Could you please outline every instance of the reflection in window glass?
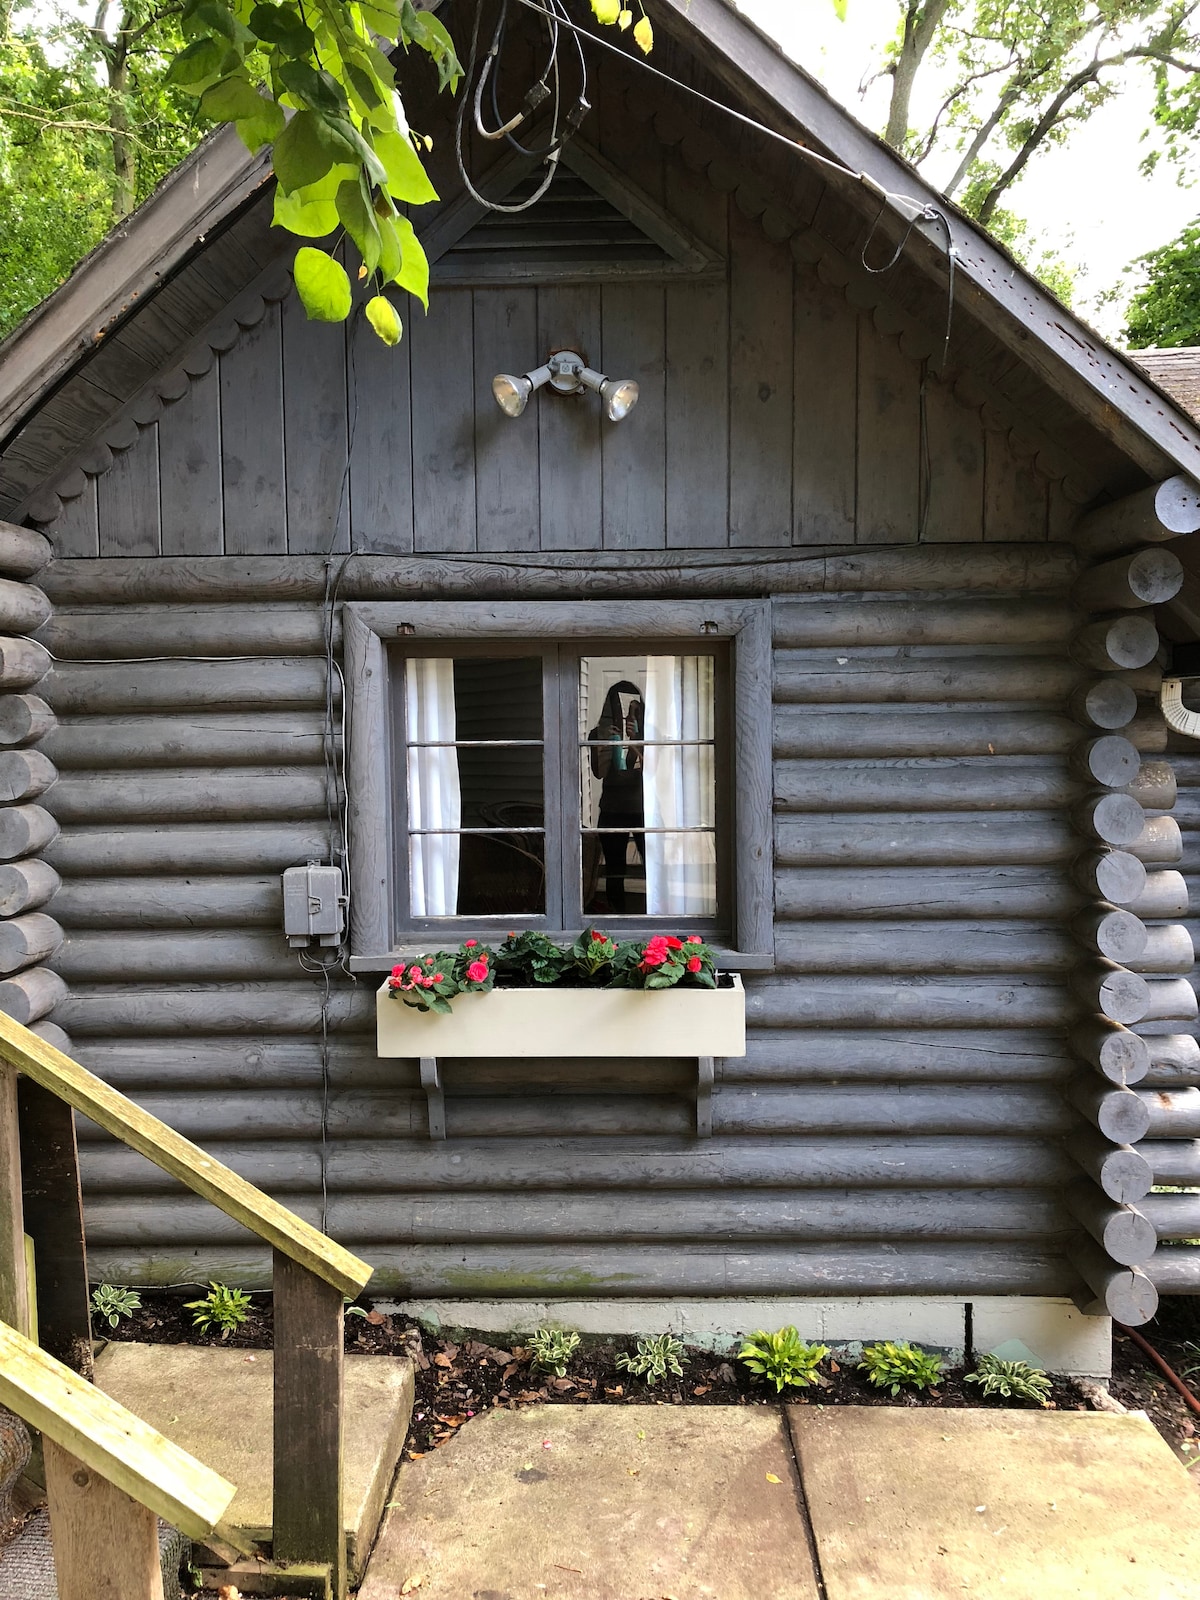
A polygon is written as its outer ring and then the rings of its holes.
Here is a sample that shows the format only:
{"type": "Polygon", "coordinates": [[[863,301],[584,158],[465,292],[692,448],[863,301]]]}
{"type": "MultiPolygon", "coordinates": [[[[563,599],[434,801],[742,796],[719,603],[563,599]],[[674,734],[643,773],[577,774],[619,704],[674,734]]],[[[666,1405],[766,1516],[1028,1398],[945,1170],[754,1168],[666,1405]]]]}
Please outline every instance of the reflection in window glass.
{"type": "Polygon", "coordinates": [[[415,916],[542,914],[545,909],[542,681],[541,658],[466,658],[408,659],[405,673],[410,909],[415,916]]]}
{"type": "Polygon", "coordinates": [[[656,656],[582,658],[580,666],[580,708],[583,901],[586,915],[712,916],[716,912],[714,664],[712,655],[656,656]]]}

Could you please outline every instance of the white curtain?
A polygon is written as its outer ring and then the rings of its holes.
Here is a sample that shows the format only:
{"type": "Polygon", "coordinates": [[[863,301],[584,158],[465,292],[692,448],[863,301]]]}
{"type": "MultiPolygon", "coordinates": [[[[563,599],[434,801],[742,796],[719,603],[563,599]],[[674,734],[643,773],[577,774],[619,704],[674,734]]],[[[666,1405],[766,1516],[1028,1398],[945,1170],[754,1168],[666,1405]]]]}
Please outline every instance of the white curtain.
{"type": "MultiPolygon", "coordinates": [[[[408,816],[410,829],[458,829],[461,824],[461,798],[456,748],[421,748],[417,745],[456,739],[453,660],[448,658],[408,660],[406,667],[406,708],[408,741],[408,816]]],[[[428,834],[410,833],[411,913],[418,916],[451,916],[457,913],[459,870],[459,838],[457,833],[428,834]]]]}
{"type": "MultiPolygon", "coordinates": [[[[644,813],[647,829],[712,828],[715,818],[715,774],[713,745],[646,746],[643,773],[644,813]]],[[[712,740],[714,732],[714,673],[712,656],[654,656],[646,658],[645,739],[712,740]]],[[[712,915],[716,908],[715,842],[713,833],[648,833],[644,836],[648,915],[712,915]]]]}

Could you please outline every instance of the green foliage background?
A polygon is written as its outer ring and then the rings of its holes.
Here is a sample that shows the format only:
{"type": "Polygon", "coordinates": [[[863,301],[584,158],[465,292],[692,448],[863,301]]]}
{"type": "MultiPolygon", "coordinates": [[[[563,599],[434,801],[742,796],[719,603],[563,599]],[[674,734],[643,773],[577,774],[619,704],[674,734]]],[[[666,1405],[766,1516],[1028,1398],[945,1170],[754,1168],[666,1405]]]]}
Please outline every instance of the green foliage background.
{"type": "Polygon", "coordinates": [[[1174,240],[1141,258],[1135,266],[1144,266],[1147,282],[1134,294],[1127,316],[1126,336],[1129,346],[1134,349],[1179,347],[1200,345],[1200,219],[1196,219],[1174,240]]]}
{"type": "MultiPolygon", "coordinates": [[[[66,13],[51,25],[9,17],[0,3],[0,338],[67,277],[77,262],[100,242],[119,215],[111,122],[114,105],[100,43],[83,21],[66,13]]],[[[163,82],[179,34],[169,17],[143,36],[131,57],[128,85],[119,107],[129,122],[134,163],[134,204],[139,203],[204,134],[189,101],[163,82]]],[[[149,6],[128,5],[113,22],[137,29],[150,15],[149,6]]]]}

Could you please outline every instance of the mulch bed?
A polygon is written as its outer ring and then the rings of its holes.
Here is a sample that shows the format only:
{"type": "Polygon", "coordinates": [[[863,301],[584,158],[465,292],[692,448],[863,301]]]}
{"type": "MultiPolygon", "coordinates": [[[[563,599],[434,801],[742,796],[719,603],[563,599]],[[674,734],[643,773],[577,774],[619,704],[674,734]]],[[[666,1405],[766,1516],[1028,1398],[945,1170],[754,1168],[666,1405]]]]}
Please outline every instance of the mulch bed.
{"type": "MultiPolygon", "coordinates": [[[[774,1389],[753,1378],[741,1364],[689,1346],[683,1379],[671,1377],[652,1387],[615,1365],[618,1354],[635,1352],[635,1340],[586,1340],[572,1358],[567,1377],[559,1378],[532,1370],[527,1349],[519,1344],[499,1346],[482,1337],[457,1341],[432,1337],[401,1316],[372,1311],[365,1317],[347,1314],[345,1348],[349,1354],[412,1355],[416,1368],[416,1400],[405,1456],[414,1460],[449,1440],[472,1417],[499,1406],[514,1408],[537,1404],[695,1405],[778,1404],[774,1389]]],[[[105,1326],[96,1332],[115,1340],[257,1348],[272,1348],[272,1309],[269,1295],[254,1295],[249,1321],[227,1340],[198,1333],[182,1303],[199,1293],[145,1292],[142,1308],[112,1330],[105,1326]]],[[[798,1403],[941,1408],[1018,1406],[1037,1410],[1031,1403],[982,1398],[975,1385],[965,1384],[962,1371],[948,1371],[934,1391],[903,1391],[897,1396],[875,1389],[854,1365],[826,1362],[827,1377],[821,1386],[786,1396],[798,1403]]],[[[1071,1383],[1061,1379],[1053,1384],[1052,1407],[1066,1410],[1093,1409],[1071,1383]]]]}

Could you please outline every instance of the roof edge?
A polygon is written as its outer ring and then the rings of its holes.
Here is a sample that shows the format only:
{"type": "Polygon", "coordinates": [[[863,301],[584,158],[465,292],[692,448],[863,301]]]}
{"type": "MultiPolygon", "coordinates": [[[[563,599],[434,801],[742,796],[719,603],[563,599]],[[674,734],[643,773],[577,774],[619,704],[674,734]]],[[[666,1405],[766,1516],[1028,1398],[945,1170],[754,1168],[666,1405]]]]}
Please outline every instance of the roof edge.
{"type": "Polygon", "coordinates": [[[0,440],[7,439],[114,324],[163,281],[223,221],[270,176],[269,152],[249,153],[232,127],[217,129],[175,168],[137,209],[107,236],[78,264],[64,283],[32,311],[0,346],[0,440]]]}

